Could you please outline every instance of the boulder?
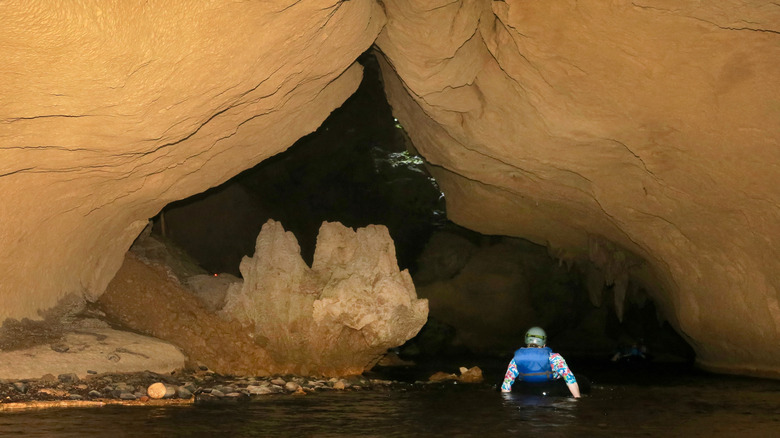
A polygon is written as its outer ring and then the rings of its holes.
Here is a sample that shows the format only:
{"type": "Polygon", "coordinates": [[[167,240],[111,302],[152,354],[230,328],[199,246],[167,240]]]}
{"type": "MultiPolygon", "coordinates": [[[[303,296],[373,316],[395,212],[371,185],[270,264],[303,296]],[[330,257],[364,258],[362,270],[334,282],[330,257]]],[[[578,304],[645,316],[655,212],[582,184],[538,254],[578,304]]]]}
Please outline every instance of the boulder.
{"type": "Polygon", "coordinates": [[[301,257],[296,239],[277,222],[269,220],[258,235],[254,257],[243,258],[240,268],[244,281],[228,288],[225,306],[221,312],[222,317],[238,320],[252,332],[257,343],[266,349],[278,366],[296,374],[335,376],[361,373],[370,368],[384,355],[388,348],[399,346],[416,334],[425,323],[428,311],[428,300],[418,299],[410,276],[406,270],[400,271],[397,265],[393,242],[384,226],[371,225],[354,231],[338,223],[324,222],[320,229],[312,266],[308,267],[301,257]]]}

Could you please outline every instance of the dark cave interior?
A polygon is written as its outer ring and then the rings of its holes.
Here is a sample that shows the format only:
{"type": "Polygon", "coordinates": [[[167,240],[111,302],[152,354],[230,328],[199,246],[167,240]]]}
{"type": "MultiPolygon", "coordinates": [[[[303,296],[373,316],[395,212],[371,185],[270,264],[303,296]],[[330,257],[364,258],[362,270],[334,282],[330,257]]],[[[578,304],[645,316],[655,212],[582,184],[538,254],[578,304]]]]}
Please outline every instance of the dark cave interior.
{"type": "MultiPolygon", "coordinates": [[[[385,97],[379,67],[372,53],[368,52],[358,59],[364,68],[364,78],[358,90],[313,133],[302,138],[287,150],[203,193],[169,204],[153,221],[153,231],[184,250],[209,272],[239,275],[238,267],[242,257],[253,254],[255,240],[263,224],[269,219],[277,220],[297,237],[304,261],[311,264],[319,226],[324,221],[337,221],[353,228],[374,224],[386,224],[395,243],[399,266],[411,272],[421,297],[435,300],[421,292],[420,285],[446,279],[426,278],[419,265],[421,255],[433,234],[445,232],[468,241],[477,249],[508,243],[525,250],[525,271],[537,319],[547,327],[551,344],[571,354],[607,358],[615,348],[641,339],[658,356],[691,363],[693,351],[668,324],[659,319],[653,302],[627,307],[622,321],[618,319],[610,300],[610,288],[605,289],[605,302],[600,309],[589,303],[582,269],[563,267],[542,247],[520,239],[500,236],[486,236],[460,227],[447,220],[444,197],[402,128],[394,118],[385,97]]],[[[516,348],[527,326],[512,323],[511,316],[498,323],[486,311],[446,322],[437,316],[435,303],[431,302],[429,322],[416,337],[398,351],[416,357],[455,356],[473,353],[503,355],[516,348]],[[489,336],[491,331],[504,332],[491,347],[473,348],[489,336]],[[482,331],[465,343],[460,333],[467,326],[480,326],[482,331]]]]}

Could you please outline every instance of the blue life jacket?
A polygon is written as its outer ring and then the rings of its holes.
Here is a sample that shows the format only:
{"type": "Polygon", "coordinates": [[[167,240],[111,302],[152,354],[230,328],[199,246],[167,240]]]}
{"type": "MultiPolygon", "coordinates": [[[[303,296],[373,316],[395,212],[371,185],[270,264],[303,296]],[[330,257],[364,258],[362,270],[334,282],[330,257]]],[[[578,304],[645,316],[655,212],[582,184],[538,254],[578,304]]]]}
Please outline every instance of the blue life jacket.
{"type": "Polygon", "coordinates": [[[515,351],[514,360],[519,373],[518,377],[523,381],[528,382],[543,382],[553,380],[554,378],[551,366],[549,362],[549,357],[552,352],[547,346],[542,348],[521,348],[515,351]]]}

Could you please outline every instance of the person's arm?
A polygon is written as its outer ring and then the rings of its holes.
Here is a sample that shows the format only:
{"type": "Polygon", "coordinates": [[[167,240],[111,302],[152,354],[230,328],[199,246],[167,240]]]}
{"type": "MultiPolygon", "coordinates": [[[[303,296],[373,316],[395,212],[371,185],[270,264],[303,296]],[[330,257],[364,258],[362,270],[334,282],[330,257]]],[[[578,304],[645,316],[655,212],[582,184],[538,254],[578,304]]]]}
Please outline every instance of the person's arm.
{"type": "Polygon", "coordinates": [[[514,359],[512,359],[509,364],[501,387],[501,392],[510,392],[513,384],[518,375],[518,370],[514,359]]]}
{"type": "Polygon", "coordinates": [[[549,359],[552,371],[560,377],[563,378],[566,383],[569,390],[574,398],[580,398],[581,396],[578,384],[574,375],[569,368],[562,356],[556,353],[552,353],[549,359]]]}

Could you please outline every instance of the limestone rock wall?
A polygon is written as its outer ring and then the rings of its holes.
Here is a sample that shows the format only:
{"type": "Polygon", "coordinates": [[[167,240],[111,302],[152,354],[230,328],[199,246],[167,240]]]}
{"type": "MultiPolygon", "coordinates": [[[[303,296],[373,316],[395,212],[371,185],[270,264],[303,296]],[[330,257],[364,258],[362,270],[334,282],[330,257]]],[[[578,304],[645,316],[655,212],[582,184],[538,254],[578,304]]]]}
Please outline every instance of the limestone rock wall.
{"type": "Polygon", "coordinates": [[[362,73],[354,59],[371,45],[385,20],[378,3],[367,0],[336,0],[239,2],[174,0],[105,2],[97,0],[61,3],[42,1],[4,1],[0,7],[0,267],[0,319],[33,317],[69,293],[94,298],[101,294],[122,263],[124,253],[152,216],[168,203],[205,190],[279,152],[315,128],[356,89],[362,73]]]}
{"type": "Polygon", "coordinates": [[[595,300],[604,281],[623,291],[633,282],[653,292],[653,298],[670,322],[693,344],[700,365],[724,371],[771,375],[780,373],[780,226],[780,105],[780,82],[776,81],[780,55],[780,9],[773,2],[730,0],[717,3],[646,1],[574,2],[385,0],[384,5],[388,21],[376,43],[386,58],[383,69],[388,97],[395,114],[425,158],[447,197],[448,216],[459,224],[484,233],[525,237],[550,247],[562,260],[594,262],[595,300]]]}
{"type": "Polygon", "coordinates": [[[220,313],[227,319],[241,321],[254,335],[255,342],[269,353],[279,369],[298,374],[335,376],[361,373],[370,368],[391,348],[400,345],[417,334],[427,320],[428,301],[417,298],[412,280],[407,270],[399,271],[393,242],[386,227],[373,225],[354,231],[338,223],[322,223],[318,237],[312,267],[308,267],[301,257],[299,245],[292,233],[285,231],[280,223],[269,220],[258,235],[254,257],[243,258],[240,268],[244,281],[231,285],[226,294],[226,304],[220,313]]]}

